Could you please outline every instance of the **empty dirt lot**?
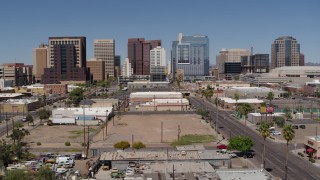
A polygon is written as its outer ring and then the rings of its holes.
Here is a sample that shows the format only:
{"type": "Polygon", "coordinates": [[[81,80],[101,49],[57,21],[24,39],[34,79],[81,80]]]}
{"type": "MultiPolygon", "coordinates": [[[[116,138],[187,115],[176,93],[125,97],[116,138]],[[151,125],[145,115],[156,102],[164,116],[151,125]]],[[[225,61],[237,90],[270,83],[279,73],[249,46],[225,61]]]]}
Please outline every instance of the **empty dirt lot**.
{"type": "Polygon", "coordinates": [[[93,138],[94,143],[93,146],[107,146],[111,147],[115,143],[123,140],[131,142],[132,140],[132,136],[134,137],[134,141],[141,141],[147,145],[154,144],[161,144],[161,122],[163,122],[163,143],[171,142],[177,139],[178,131],[178,126],[180,125],[181,132],[180,135],[193,134],[214,135],[215,133],[205,121],[201,120],[200,116],[195,114],[158,114],[150,115],[143,114],[139,115],[124,115],[119,119],[115,116],[115,125],[113,126],[112,120],[109,121],[108,126],[108,136],[103,141],[103,133],[101,132],[93,138]]]}
{"type": "MultiPolygon", "coordinates": [[[[67,147],[63,144],[66,142],[70,142],[72,148],[81,148],[81,144],[83,141],[83,126],[69,125],[64,125],[58,126],[40,126],[30,131],[30,135],[26,136],[23,141],[30,143],[31,147],[46,148],[44,147],[52,148],[56,148],[56,147],[60,148],[67,147]],[[36,144],[37,142],[41,142],[41,146],[37,146],[36,144]]],[[[98,128],[97,126],[90,126],[90,132],[96,131],[94,130],[98,128]]],[[[86,130],[87,132],[87,127],[86,130]]]]}

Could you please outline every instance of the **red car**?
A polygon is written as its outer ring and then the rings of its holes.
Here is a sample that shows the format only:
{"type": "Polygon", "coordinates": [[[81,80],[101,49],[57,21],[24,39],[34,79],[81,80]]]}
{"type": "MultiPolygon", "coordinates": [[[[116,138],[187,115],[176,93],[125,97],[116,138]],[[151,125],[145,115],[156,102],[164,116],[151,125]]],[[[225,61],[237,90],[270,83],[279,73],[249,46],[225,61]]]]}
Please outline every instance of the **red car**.
{"type": "Polygon", "coordinates": [[[223,144],[219,145],[216,147],[219,149],[227,149],[227,146],[223,144]]]}

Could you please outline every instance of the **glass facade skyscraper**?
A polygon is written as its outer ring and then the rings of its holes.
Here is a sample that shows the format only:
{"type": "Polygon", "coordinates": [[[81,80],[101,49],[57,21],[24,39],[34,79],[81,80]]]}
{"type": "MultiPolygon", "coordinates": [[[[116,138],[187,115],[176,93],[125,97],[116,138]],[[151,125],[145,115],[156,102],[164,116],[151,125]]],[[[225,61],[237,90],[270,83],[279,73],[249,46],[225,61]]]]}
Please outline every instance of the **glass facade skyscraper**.
{"type": "Polygon", "coordinates": [[[284,36],[278,38],[273,42],[271,52],[271,69],[273,69],[277,67],[288,66],[299,66],[300,46],[296,39],[290,36],[284,36]]]}
{"type": "Polygon", "coordinates": [[[209,39],[207,36],[203,35],[184,36],[180,32],[178,41],[172,41],[172,51],[171,55],[172,63],[172,73],[174,76],[178,69],[182,69],[184,73],[185,80],[191,80],[200,78],[200,76],[209,76],[209,39]]]}

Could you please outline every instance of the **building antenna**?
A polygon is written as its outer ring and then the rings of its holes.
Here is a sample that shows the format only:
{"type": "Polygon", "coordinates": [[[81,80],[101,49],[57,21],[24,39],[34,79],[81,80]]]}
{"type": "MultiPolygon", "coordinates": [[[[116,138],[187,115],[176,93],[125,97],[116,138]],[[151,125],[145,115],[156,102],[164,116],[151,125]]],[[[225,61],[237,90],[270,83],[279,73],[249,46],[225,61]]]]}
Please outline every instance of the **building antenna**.
{"type": "Polygon", "coordinates": [[[253,46],[251,44],[251,55],[253,55],[253,46]]]}

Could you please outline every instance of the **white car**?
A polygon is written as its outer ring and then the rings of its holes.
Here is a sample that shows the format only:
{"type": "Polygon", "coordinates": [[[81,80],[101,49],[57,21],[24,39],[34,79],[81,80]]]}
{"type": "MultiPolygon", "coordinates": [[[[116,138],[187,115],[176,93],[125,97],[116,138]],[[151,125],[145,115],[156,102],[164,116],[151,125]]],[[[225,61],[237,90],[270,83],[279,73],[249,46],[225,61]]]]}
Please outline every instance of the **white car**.
{"type": "Polygon", "coordinates": [[[272,134],[273,135],[281,135],[281,132],[277,131],[273,131],[272,134]]]}

